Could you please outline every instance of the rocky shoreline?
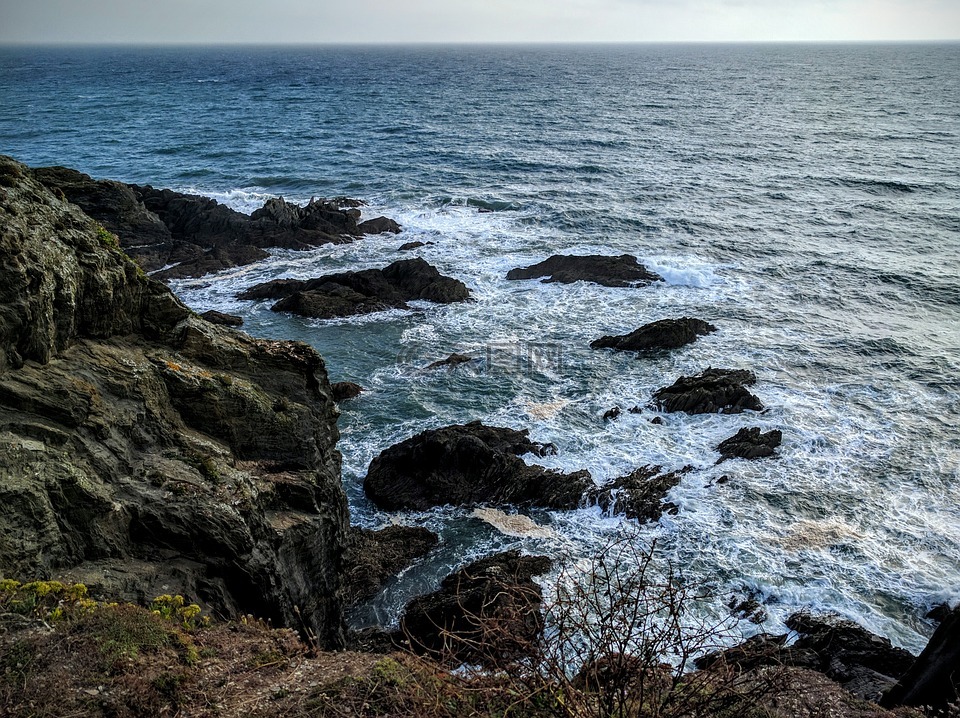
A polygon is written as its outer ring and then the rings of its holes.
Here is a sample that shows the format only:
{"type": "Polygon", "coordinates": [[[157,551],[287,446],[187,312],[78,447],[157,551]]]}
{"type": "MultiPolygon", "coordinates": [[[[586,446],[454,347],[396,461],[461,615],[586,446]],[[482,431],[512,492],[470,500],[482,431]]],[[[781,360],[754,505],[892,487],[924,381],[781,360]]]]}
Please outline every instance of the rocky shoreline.
{"type": "MultiPolygon", "coordinates": [[[[0,496],[0,578],[81,583],[103,598],[143,604],[160,594],[184,595],[217,617],[236,620],[249,614],[295,629],[324,650],[347,646],[344,608],[363,599],[435,545],[437,537],[418,528],[397,526],[371,533],[352,527],[340,476],[336,403],[359,393],[359,385],[331,385],[322,356],[303,343],[256,340],[236,330],[230,315],[197,316],[159,280],[196,276],[263,259],[268,248],[300,249],[402,231],[394,221],[380,217],[361,223],[356,199],[314,200],[302,208],[276,198],[248,216],[205,198],[93,178],[65,168],[31,169],[9,158],[0,158],[0,496]]],[[[530,440],[526,432],[472,422],[423,432],[384,450],[370,465],[363,489],[375,504],[388,511],[423,510],[436,506],[572,509],[590,503],[644,522],[678,509],[665,496],[692,468],[644,467],[599,488],[586,470],[565,474],[528,464],[518,456],[557,450],[530,440]]],[[[424,653],[468,661],[496,654],[507,660],[535,641],[543,627],[539,588],[531,579],[549,569],[549,559],[500,554],[454,572],[435,594],[414,599],[401,617],[400,632],[378,637],[380,647],[410,643],[424,653]],[[513,642],[477,653],[477,616],[504,621],[513,642]]],[[[954,609],[919,661],[900,653],[891,661],[874,660],[893,649],[857,626],[827,627],[798,617],[796,633],[823,637],[797,643],[792,664],[821,673],[859,695],[912,705],[945,704],[959,631],[954,609]]],[[[470,299],[468,286],[416,258],[375,270],[270,282],[250,288],[241,298],[280,300],[272,308],[324,319],[401,307],[416,299],[448,304],[470,299]]],[[[758,381],[748,369],[708,369],[653,392],[646,406],[657,412],[734,413],[763,411],[763,402],[747,389],[758,381]]],[[[659,280],[632,257],[556,256],[505,277],[555,282],[592,281],[611,287],[644,288],[659,280]]],[[[644,352],[669,351],[718,330],[703,320],[687,318],[650,323],[627,335],[602,337],[592,347],[644,352]]],[[[721,460],[774,458],[782,432],[743,429],[716,447],[721,460]]],[[[764,664],[747,643],[723,659],[754,671],[764,664]]],[[[453,356],[436,364],[451,367],[470,357],[453,356]]]]}

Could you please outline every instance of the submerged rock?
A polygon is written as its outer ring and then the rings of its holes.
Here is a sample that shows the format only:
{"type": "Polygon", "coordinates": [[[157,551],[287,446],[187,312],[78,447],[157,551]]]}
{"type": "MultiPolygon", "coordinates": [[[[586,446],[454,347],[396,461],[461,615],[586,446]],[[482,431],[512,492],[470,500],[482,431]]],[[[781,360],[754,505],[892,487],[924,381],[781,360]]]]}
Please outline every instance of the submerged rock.
{"type": "Polygon", "coordinates": [[[649,323],[626,335],[605,336],[592,342],[590,348],[611,348],[623,351],[643,351],[675,349],[693,342],[699,337],[716,331],[715,326],[699,319],[685,317],[678,319],[664,319],[649,323]]]}
{"type": "Polygon", "coordinates": [[[737,434],[724,440],[714,449],[722,455],[717,463],[733,458],[756,459],[772,456],[782,440],[782,432],[778,430],[772,430],[762,433],[759,427],[741,428],[737,434]]]}
{"type": "Polygon", "coordinates": [[[0,202],[0,332],[0,574],[20,579],[73,577],[120,600],[144,600],[163,593],[178,593],[225,617],[249,613],[315,633],[322,646],[342,645],[341,556],[348,526],[346,500],[341,486],[336,413],[322,357],[306,344],[257,340],[199,319],[162,284],[145,276],[99,224],[33,178],[28,169],[7,158],[0,158],[5,190],[0,202]]]}
{"type": "Polygon", "coordinates": [[[272,311],[286,311],[314,318],[334,318],[374,312],[393,308],[409,309],[408,301],[423,300],[439,303],[450,303],[468,300],[471,293],[461,281],[440,274],[438,270],[420,258],[395,261],[383,269],[375,269],[326,275],[310,280],[280,279],[258,284],[240,293],[238,297],[242,299],[281,299],[271,307],[272,311]]]}
{"type": "Polygon", "coordinates": [[[533,577],[547,572],[551,567],[550,559],[543,556],[521,556],[519,551],[513,550],[477,561],[445,578],[438,591],[415,599],[408,604],[400,621],[400,634],[408,639],[412,650],[455,662],[475,662],[491,665],[502,665],[528,654],[543,631],[544,621],[541,610],[542,592],[533,577]]]}
{"type": "Polygon", "coordinates": [[[588,255],[583,256],[569,255],[554,255],[539,263],[523,268],[516,268],[509,271],[506,278],[510,280],[518,280],[547,277],[544,282],[572,283],[578,281],[586,281],[610,287],[633,287],[646,285],[655,281],[662,281],[662,277],[647,270],[633,255],[625,255],[616,256],[588,255]]]}
{"type": "Polygon", "coordinates": [[[527,453],[543,456],[549,446],[530,442],[527,431],[487,426],[478,421],[463,425],[453,425],[423,432],[385,450],[371,462],[364,483],[364,492],[378,507],[389,510],[423,510],[442,505],[472,506],[480,504],[504,505],[508,504],[535,505],[556,508],[575,508],[590,482],[590,474],[585,471],[566,474],[527,464],[518,456],[527,453]]]}
{"type": "Polygon", "coordinates": [[[419,248],[425,246],[433,245],[433,242],[413,241],[402,244],[398,249],[398,251],[408,251],[419,248]]]}
{"type": "Polygon", "coordinates": [[[444,359],[433,362],[425,367],[426,370],[430,370],[444,368],[453,369],[460,365],[474,361],[473,358],[466,355],[456,353],[452,353],[444,359]]]}
{"type": "Polygon", "coordinates": [[[714,413],[733,414],[748,410],[760,411],[764,408],[759,399],[744,387],[756,383],[756,377],[751,371],[708,368],[699,374],[691,377],[681,377],[673,385],[657,390],[653,395],[653,405],[659,409],[669,412],[683,411],[689,414],[714,413]]]}
{"type": "Polygon", "coordinates": [[[676,514],[679,509],[674,503],[664,502],[665,495],[681,481],[682,475],[690,471],[693,467],[686,467],[678,471],[662,473],[662,466],[644,466],[604,486],[592,489],[587,496],[587,502],[598,505],[605,513],[621,513],[630,518],[643,522],[658,521],[664,513],[676,514]]]}

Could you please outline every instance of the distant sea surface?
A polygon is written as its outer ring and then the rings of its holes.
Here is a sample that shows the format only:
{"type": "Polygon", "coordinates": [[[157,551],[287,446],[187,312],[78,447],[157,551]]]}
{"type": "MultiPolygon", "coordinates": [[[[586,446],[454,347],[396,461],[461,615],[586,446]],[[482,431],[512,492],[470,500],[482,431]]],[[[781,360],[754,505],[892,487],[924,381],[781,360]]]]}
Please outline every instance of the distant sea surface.
{"type": "Polygon", "coordinates": [[[560,453],[537,462],[568,470],[587,468],[600,484],[647,464],[696,467],[669,496],[680,511],[641,529],[637,541],[656,542],[658,556],[716,595],[702,610],[722,616],[731,597],[754,597],[766,606],[768,631],[799,607],[836,611],[917,652],[934,626],[924,615],[935,604],[960,598],[960,44],[892,45],[796,45],[211,49],[5,49],[0,52],[0,151],[33,166],[60,164],[100,177],[201,193],[248,212],[277,194],[295,202],[342,194],[367,200],[364,215],[397,218],[405,232],[302,253],[280,251],[263,263],[173,285],[188,304],[242,315],[252,335],[305,340],[323,352],[332,379],[358,381],[367,391],[341,408],[344,479],[354,521],[373,528],[394,519],[441,531],[443,546],[351,617],[356,624],[394,620],[402,603],[469,559],[511,546],[574,559],[588,555],[625,530],[625,521],[592,508],[532,514],[554,537],[516,539],[455,508],[392,516],[376,510],[361,493],[366,466],[379,451],[424,429],[473,420],[530,429],[532,439],[556,444],[560,453]],[[270,278],[382,266],[404,256],[396,247],[414,239],[430,243],[418,255],[471,286],[476,302],[325,322],[273,314],[266,303],[239,302],[236,290],[270,278]],[[710,366],[752,369],[767,412],[730,416],[665,415],[661,426],[625,409],[647,403],[653,390],[710,366]],[[561,253],[631,253],[667,280],[639,290],[505,281],[506,271],[561,253]],[[599,335],[625,333],[655,319],[685,316],[710,320],[720,331],[668,355],[643,358],[588,347],[599,335]],[[747,425],[783,429],[784,439],[777,458],[716,464],[715,445],[747,425]],[[456,371],[423,371],[421,367],[456,350],[479,360],[456,371]],[[619,420],[604,422],[601,415],[615,405],[625,410],[619,420]]]}

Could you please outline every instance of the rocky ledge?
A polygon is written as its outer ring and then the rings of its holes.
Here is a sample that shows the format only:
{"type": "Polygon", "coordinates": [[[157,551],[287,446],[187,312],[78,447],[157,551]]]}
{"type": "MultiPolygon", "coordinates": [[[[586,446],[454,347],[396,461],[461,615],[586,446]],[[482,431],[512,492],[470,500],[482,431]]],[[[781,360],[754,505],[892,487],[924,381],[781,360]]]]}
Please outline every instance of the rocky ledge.
{"type": "Polygon", "coordinates": [[[11,578],[80,581],[113,599],[143,601],[156,595],[179,593],[222,617],[249,613],[315,633],[322,645],[334,647],[343,643],[341,596],[342,555],[348,531],[347,506],[340,482],[337,415],[322,357],[306,344],[257,340],[199,318],[120,251],[116,236],[36,179],[30,169],[8,158],[0,158],[0,456],[0,573],[11,578]]]}
{"type": "Polygon", "coordinates": [[[677,319],[664,319],[649,323],[625,335],[604,336],[594,341],[590,345],[593,349],[608,348],[623,351],[654,351],[675,349],[694,342],[698,337],[717,331],[714,325],[699,319],[685,317],[677,319]]]}
{"type": "Polygon", "coordinates": [[[119,239],[120,246],[147,272],[156,272],[156,278],[196,277],[226,268],[249,264],[267,257],[264,248],[304,249],[327,243],[346,243],[366,234],[398,233],[401,226],[382,216],[360,223],[360,201],[351,199],[315,200],[302,207],[279,198],[271,199],[250,215],[233,210],[210,198],[146,186],[130,185],[111,180],[96,180],[78,171],[62,167],[49,167],[26,171],[60,197],[76,205],[119,239]]]}
{"type": "Polygon", "coordinates": [[[471,294],[463,282],[440,274],[436,268],[419,258],[396,261],[384,268],[331,274],[308,280],[280,279],[258,284],[240,293],[237,298],[251,300],[280,299],[271,307],[272,311],[293,313],[308,317],[326,319],[370,313],[390,309],[409,309],[408,301],[423,300],[438,303],[452,303],[468,300],[471,294]]]}
{"type": "Polygon", "coordinates": [[[637,287],[664,280],[660,276],[647,270],[633,255],[625,255],[616,256],[590,255],[554,255],[539,263],[523,268],[516,268],[509,271],[506,277],[509,280],[520,280],[547,277],[544,282],[572,283],[578,281],[586,281],[609,287],[637,287]]]}
{"type": "Polygon", "coordinates": [[[476,421],[465,425],[453,425],[423,432],[385,450],[371,462],[364,483],[365,493],[378,507],[388,510],[423,510],[442,505],[473,506],[479,504],[506,505],[510,504],[533,505],[554,508],[575,508],[591,482],[588,471],[565,474],[525,463],[519,456],[528,453],[542,456],[553,447],[529,441],[527,430],[519,431],[507,428],[486,426],[476,421]]]}
{"type": "Polygon", "coordinates": [[[733,414],[748,410],[759,411],[763,409],[763,403],[745,387],[756,383],[756,375],[748,370],[736,370],[709,368],[697,375],[689,377],[683,375],[671,386],[659,389],[653,395],[653,404],[656,408],[669,412],[682,411],[689,414],[714,413],[733,414]]]}

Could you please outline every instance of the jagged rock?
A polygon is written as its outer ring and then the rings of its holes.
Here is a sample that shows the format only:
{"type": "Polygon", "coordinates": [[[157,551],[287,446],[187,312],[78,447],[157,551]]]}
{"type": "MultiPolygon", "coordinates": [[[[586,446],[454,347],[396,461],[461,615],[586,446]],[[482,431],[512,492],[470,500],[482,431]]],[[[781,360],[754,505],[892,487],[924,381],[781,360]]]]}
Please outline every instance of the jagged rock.
{"type": "Polygon", "coordinates": [[[398,223],[391,219],[382,216],[362,222],[358,226],[359,231],[364,234],[375,234],[388,233],[397,234],[402,231],[398,223]]]}
{"type": "Polygon", "coordinates": [[[761,433],[760,427],[741,428],[737,434],[724,440],[714,449],[721,454],[718,464],[728,459],[734,458],[755,459],[772,456],[782,440],[782,433],[779,429],[761,433]]]}
{"type": "Polygon", "coordinates": [[[693,342],[699,337],[716,331],[715,326],[699,319],[685,317],[678,319],[664,319],[649,323],[626,335],[605,336],[592,342],[590,348],[611,348],[623,351],[643,351],[675,349],[693,342]]]}
{"type": "Polygon", "coordinates": [[[450,303],[468,300],[470,295],[466,286],[458,280],[442,275],[432,266],[420,258],[396,261],[384,268],[332,274],[309,280],[280,279],[258,284],[240,293],[238,297],[242,299],[281,299],[270,308],[274,311],[286,311],[314,318],[333,318],[374,312],[392,308],[408,309],[408,301],[425,300],[437,303],[450,303]]]}
{"type": "Polygon", "coordinates": [[[642,286],[655,281],[662,281],[662,277],[647,270],[634,256],[625,254],[616,257],[597,255],[576,256],[572,255],[554,255],[539,263],[523,268],[516,268],[509,271],[506,278],[510,280],[518,280],[547,277],[544,282],[572,283],[578,281],[586,281],[610,287],[631,287],[642,286]]]}
{"type": "Polygon", "coordinates": [[[362,393],[363,387],[353,382],[345,381],[341,382],[336,382],[331,385],[331,393],[334,400],[337,403],[357,397],[362,393]]]}
{"type": "Polygon", "coordinates": [[[342,645],[341,556],[348,526],[346,501],[339,479],[336,414],[322,358],[306,344],[257,340],[197,318],[160,283],[145,276],[97,223],[34,179],[27,167],[0,157],[0,175],[8,180],[0,204],[0,456],[0,574],[20,579],[75,577],[119,600],[138,600],[162,593],[179,593],[221,615],[253,614],[315,633],[325,647],[342,645]]]}
{"type": "Polygon", "coordinates": [[[587,495],[588,503],[596,504],[606,513],[622,513],[629,517],[643,522],[659,520],[663,513],[675,514],[679,509],[675,504],[662,501],[669,490],[680,483],[682,475],[690,471],[693,467],[685,467],[678,471],[662,473],[662,466],[644,466],[606,485],[592,489],[587,495]]]}
{"type": "Polygon", "coordinates": [[[416,598],[408,604],[400,622],[400,634],[407,637],[413,650],[449,660],[501,665],[526,655],[542,632],[544,621],[541,611],[542,596],[540,586],[531,579],[548,571],[552,565],[550,559],[543,556],[521,556],[519,551],[513,550],[477,561],[445,578],[437,592],[416,598]]]}
{"type": "Polygon", "coordinates": [[[344,599],[348,606],[375,595],[386,582],[433,549],[438,543],[439,537],[433,532],[421,527],[394,525],[375,531],[352,526],[345,558],[344,585],[344,599]]]}
{"type": "Polygon", "coordinates": [[[615,420],[619,418],[622,412],[619,406],[615,406],[605,412],[602,417],[604,421],[611,421],[615,420]]]}
{"type": "Polygon", "coordinates": [[[653,396],[653,404],[656,408],[669,412],[683,411],[689,414],[714,413],[733,414],[748,410],[760,411],[764,408],[759,399],[744,387],[756,383],[756,377],[751,371],[708,368],[696,376],[679,378],[673,385],[657,390],[653,396]]]}
{"type": "Polygon", "coordinates": [[[916,660],[899,678],[898,683],[885,694],[881,702],[888,707],[899,705],[928,706],[937,711],[946,710],[949,704],[960,705],[960,605],[945,616],[924,649],[916,660]]]}
{"type": "Polygon", "coordinates": [[[413,241],[402,244],[398,249],[398,251],[407,251],[434,244],[433,242],[413,241]]]}
{"type": "Polygon", "coordinates": [[[473,358],[469,357],[469,356],[456,353],[452,353],[444,359],[433,362],[425,367],[426,370],[431,370],[446,367],[449,369],[453,369],[462,364],[468,363],[473,361],[473,358]]]}
{"type": "Polygon", "coordinates": [[[147,271],[163,270],[154,275],[160,279],[194,277],[231,267],[249,264],[267,257],[266,247],[304,249],[322,244],[348,242],[366,233],[399,230],[399,225],[383,217],[358,225],[359,210],[341,207],[353,207],[357,201],[340,198],[334,201],[312,200],[305,208],[286,202],[282,197],[271,199],[249,216],[231,209],[209,198],[106,180],[96,180],[77,171],[61,167],[33,169],[36,178],[102,224],[109,231],[117,235],[121,246],[147,271]]]}
{"type": "Polygon", "coordinates": [[[243,321],[242,317],[228,314],[213,310],[209,310],[200,314],[200,317],[212,323],[224,326],[238,327],[243,325],[243,321]]]}
{"type": "Polygon", "coordinates": [[[655,416],[649,420],[649,423],[655,425],[663,425],[664,423],[663,418],[659,416],[655,416]]]}
{"type": "Polygon", "coordinates": [[[464,425],[453,425],[423,432],[385,450],[371,462],[364,483],[365,494],[380,508],[391,510],[422,510],[441,505],[473,506],[479,504],[530,504],[555,508],[575,508],[590,482],[590,474],[585,471],[565,474],[524,463],[518,456],[527,453],[543,455],[549,447],[529,441],[528,431],[486,426],[477,421],[464,425]]]}

